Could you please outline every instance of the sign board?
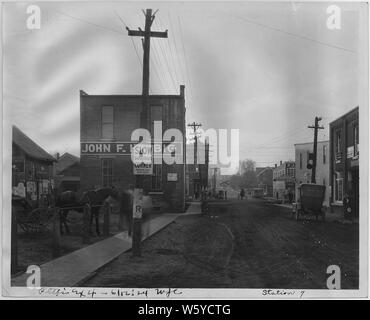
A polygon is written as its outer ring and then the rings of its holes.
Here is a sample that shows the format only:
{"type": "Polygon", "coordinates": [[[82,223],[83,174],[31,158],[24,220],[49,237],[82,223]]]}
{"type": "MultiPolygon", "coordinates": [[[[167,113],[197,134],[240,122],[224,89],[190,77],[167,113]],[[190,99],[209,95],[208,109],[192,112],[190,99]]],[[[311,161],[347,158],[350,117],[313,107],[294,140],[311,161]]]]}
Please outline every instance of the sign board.
{"type": "Polygon", "coordinates": [[[141,163],[137,164],[134,163],[133,166],[133,171],[134,175],[152,175],[153,173],[153,168],[152,164],[141,163]]]}
{"type": "Polygon", "coordinates": [[[129,142],[81,142],[81,155],[104,155],[109,154],[126,155],[130,155],[131,151],[131,147],[133,146],[133,143],[129,142]]]}
{"type": "Polygon", "coordinates": [[[178,181],[177,173],[168,173],[167,176],[167,181],[178,181]]]}
{"type": "Polygon", "coordinates": [[[136,142],[108,142],[96,141],[94,142],[81,142],[80,147],[81,155],[120,155],[131,155],[131,152],[135,152],[135,149],[139,148],[143,149],[149,147],[152,151],[153,149],[155,154],[170,153],[176,152],[176,154],[182,154],[183,150],[182,142],[164,142],[144,144],[139,144],[136,142]]]}
{"type": "Polygon", "coordinates": [[[354,156],[354,146],[349,146],[351,147],[347,147],[347,159],[353,158],[354,156]]]}
{"type": "Polygon", "coordinates": [[[152,175],[153,173],[153,166],[152,149],[152,145],[150,144],[136,144],[132,149],[132,156],[134,175],[152,175]]]}
{"type": "Polygon", "coordinates": [[[142,218],[143,210],[143,189],[139,188],[135,188],[134,190],[133,199],[133,218],[140,219],[142,218]]]}

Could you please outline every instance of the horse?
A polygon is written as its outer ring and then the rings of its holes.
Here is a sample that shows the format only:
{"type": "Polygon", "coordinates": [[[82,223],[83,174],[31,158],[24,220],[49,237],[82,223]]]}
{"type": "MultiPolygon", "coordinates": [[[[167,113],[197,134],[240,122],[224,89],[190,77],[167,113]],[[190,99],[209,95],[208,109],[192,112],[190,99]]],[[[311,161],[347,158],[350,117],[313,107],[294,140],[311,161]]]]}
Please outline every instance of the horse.
{"type": "Polygon", "coordinates": [[[56,207],[60,207],[59,219],[60,217],[60,233],[63,234],[63,224],[67,234],[71,233],[70,232],[67,222],[67,216],[69,211],[73,209],[74,210],[82,213],[84,209],[85,203],[82,203],[75,192],[74,191],[66,190],[68,191],[61,192],[56,198],[56,207]]]}
{"type": "Polygon", "coordinates": [[[118,191],[113,187],[105,187],[95,190],[90,190],[84,193],[82,201],[89,204],[91,208],[90,223],[89,225],[91,229],[91,226],[95,217],[96,232],[100,236],[99,223],[99,215],[101,207],[108,198],[111,197],[119,203],[120,196],[118,191]]]}

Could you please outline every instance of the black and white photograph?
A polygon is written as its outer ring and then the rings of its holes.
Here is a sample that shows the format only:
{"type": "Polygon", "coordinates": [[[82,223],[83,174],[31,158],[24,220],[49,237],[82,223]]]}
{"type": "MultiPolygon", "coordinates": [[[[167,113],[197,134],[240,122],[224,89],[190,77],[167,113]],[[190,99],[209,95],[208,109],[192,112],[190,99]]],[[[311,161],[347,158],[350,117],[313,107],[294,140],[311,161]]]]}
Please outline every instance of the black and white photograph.
{"type": "Polygon", "coordinates": [[[3,210],[2,215],[2,295],[9,297],[80,299],[247,299],[362,298],[368,295],[369,72],[369,8],[367,2],[215,1],[12,1],[1,3],[2,63],[3,210]]]}

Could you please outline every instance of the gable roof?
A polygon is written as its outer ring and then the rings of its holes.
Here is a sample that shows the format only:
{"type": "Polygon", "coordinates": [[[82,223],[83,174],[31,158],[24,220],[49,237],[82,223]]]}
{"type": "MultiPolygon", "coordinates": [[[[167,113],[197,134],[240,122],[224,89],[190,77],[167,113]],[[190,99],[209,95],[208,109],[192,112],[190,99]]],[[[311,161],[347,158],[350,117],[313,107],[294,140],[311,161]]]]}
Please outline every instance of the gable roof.
{"type": "Polygon", "coordinates": [[[36,159],[45,161],[54,162],[56,161],[56,159],[39,146],[18,128],[14,125],[12,130],[13,136],[13,143],[16,145],[24,152],[30,157],[36,159]]]}

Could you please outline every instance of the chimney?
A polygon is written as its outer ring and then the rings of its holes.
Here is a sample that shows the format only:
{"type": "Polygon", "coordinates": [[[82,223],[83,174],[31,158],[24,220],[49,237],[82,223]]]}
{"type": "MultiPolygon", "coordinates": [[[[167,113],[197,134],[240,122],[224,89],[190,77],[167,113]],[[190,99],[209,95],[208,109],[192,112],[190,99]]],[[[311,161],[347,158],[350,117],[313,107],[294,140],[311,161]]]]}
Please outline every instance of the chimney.
{"type": "Polygon", "coordinates": [[[275,168],[277,168],[277,164],[275,164],[275,168]]]}
{"type": "Polygon", "coordinates": [[[185,91],[185,85],[180,85],[180,96],[183,97],[184,97],[185,91]]]}
{"type": "Polygon", "coordinates": [[[282,161],[280,161],[280,165],[282,165],[282,161]]]}

